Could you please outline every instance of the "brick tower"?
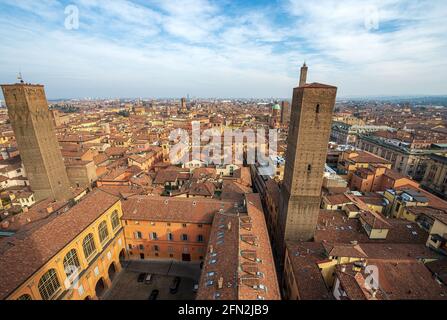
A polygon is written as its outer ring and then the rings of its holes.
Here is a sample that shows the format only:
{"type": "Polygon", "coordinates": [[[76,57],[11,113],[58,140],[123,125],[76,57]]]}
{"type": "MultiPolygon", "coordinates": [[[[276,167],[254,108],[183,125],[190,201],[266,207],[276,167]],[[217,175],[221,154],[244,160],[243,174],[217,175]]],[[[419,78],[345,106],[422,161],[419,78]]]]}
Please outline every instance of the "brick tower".
{"type": "Polygon", "coordinates": [[[286,156],[284,179],[281,189],[279,224],[278,244],[283,251],[285,241],[307,241],[313,239],[319,213],[322,182],[326,159],[331,126],[333,109],[335,104],[337,87],[316,83],[306,84],[307,72],[307,67],[305,63],[301,69],[300,86],[294,89],[293,94],[290,123],[286,156]]]}
{"type": "Polygon", "coordinates": [[[284,125],[289,124],[290,120],[290,114],[291,112],[290,105],[289,101],[282,101],[281,104],[281,123],[284,125]]]}
{"type": "Polygon", "coordinates": [[[187,107],[186,98],[181,98],[181,112],[186,112],[188,111],[187,107]]]}
{"type": "Polygon", "coordinates": [[[17,142],[19,150],[31,187],[34,192],[37,201],[50,197],[59,200],[67,200],[70,195],[70,185],[55,132],[54,126],[51,114],[49,110],[43,86],[21,83],[10,85],[1,85],[8,110],[9,117],[17,142]]]}

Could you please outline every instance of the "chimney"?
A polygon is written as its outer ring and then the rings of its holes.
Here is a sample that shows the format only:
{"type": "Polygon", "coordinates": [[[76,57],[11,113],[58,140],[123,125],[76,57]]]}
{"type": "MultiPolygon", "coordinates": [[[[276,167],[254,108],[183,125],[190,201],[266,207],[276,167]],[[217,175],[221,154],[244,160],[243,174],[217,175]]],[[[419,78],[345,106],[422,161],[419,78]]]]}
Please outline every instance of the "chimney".
{"type": "Polygon", "coordinates": [[[227,225],[227,229],[230,230],[231,230],[231,225],[232,227],[231,220],[227,225]]]}
{"type": "Polygon", "coordinates": [[[26,207],[23,207],[22,211],[25,213],[29,211],[28,207],[24,206],[26,207]]]}
{"type": "Polygon", "coordinates": [[[210,245],[209,252],[212,253],[213,253],[214,249],[212,245],[210,245]]]}
{"type": "Polygon", "coordinates": [[[300,78],[299,87],[303,87],[306,83],[307,79],[307,76],[308,68],[305,62],[301,68],[300,78]]]}
{"type": "Polygon", "coordinates": [[[342,265],[341,270],[341,272],[346,272],[346,265],[342,265]]]}
{"type": "Polygon", "coordinates": [[[47,209],[47,213],[49,214],[53,212],[54,210],[52,206],[48,206],[47,209]]]}
{"type": "Polygon", "coordinates": [[[223,287],[223,281],[224,281],[223,277],[220,277],[218,281],[218,289],[222,289],[223,287]]]}

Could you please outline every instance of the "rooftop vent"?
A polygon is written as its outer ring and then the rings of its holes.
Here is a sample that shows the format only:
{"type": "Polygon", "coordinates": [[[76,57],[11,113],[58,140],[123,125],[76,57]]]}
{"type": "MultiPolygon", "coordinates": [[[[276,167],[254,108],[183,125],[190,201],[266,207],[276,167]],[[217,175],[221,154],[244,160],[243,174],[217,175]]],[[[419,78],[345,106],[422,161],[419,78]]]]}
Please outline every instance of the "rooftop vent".
{"type": "Polygon", "coordinates": [[[255,235],[249,234],[245,234],[247,235],[241,235],[241,240],[249,244],[253,245],[257,245],[257,237],[255,235]]]}

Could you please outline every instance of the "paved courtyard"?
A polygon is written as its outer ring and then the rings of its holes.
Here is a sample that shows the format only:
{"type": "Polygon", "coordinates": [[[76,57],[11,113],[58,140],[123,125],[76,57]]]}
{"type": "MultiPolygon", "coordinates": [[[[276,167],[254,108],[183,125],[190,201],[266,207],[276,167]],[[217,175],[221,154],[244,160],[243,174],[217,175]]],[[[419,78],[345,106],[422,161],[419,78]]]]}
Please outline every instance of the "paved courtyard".
{"type": "Polygon", "coordinates": [[[194,283],[199,281],[200,273],[200,268],[198,263],[189,263],[165,261],[131,261],[116,278],[111,288],[103,297],[104,300],[147,300],[152,290],[157,289],[159,290],[158,300],[195,300],[195,295],[193,289],[194,283]],[[168,291],[172,281],[178,275],[181,279],[177,294],[172,294],[168,291]],[[148,273],[153,274],[153,278],[150,284],[143,282],[138,282],[137,280],[139,273],[148,273]]]}

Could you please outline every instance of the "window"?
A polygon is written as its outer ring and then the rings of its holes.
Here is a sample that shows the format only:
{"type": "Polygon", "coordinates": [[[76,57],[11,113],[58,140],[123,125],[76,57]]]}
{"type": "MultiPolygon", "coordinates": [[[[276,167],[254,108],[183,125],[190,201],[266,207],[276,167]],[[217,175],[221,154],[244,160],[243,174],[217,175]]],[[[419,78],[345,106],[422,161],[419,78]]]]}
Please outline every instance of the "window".
{"type": "Polygon", "coordinates": [[[186,234],[182,234],[182,238],[181,236],[182,241],[188,241],[188,235],[186,234]]]}
{"type": "Polygon", "coordinates": [[[198,235],[197,238],[197,242],[204,242],[204,238],[203,235],[198,235]]]}
{"type": "Polygon", "coordinates": [[[312,169],[312,166],[309,164],[307,168],[307,170],[309,173],[312,169]]]}
{"type": "Polygon", "coordinates": [[[106,221],[102,221],[99,226],[98,228],[99,238],[101,243],[104,243],[108,238],[109,234],[106,221]]]}
{"type": "Polygon", "coordinates": [[[50,300],[53,298],[60,288],[60,285],[55,269],[50,269],[43,275],[39,281],[38,285],[38,289],[40,293],[43,300],[50,300]]]}
{"type": "Polygon", "coordinates": [[[317,104],[316,107],[316,112],[317,114],[320,113],[320,104],[317,104]]]}
{"type": "Polygon", "coordinates": [[[201,228],[204,226],[202,224],[198,224],[198,227],[201,228]]]}
{"type": "Polygon", "coordinates": [[[157,233],[156,232],[152,232],[150,235],[150,239],[153,240],[157,240],[157,233]]]}
{"type": "Polygon", "coordinates": [[[158,252],[159,250],[159,246],[158,245],[154,245],[153,249],[154,247],[154,251],[158,252]]]}
{"type": "Polygon", "coordinates": [[[187,224],[182,224],[182,227],[185,228],[187,227],[187,224]]]}
{"type": "Polygon", "coordinates": [[[17,300],[32,300],[32,297],[28,294],[23,294],[25,295],[21,295],[17,300]]]}
{"type": "Polygon", "coordinates": [[[71,281],[71,277],[72,275],[77,273],[76,271],[80,268],[80,264],[76,249],[71,249],[65,256],[63,261],[64,269],[68,279],[71,281]]]}
{"type": "Polygon", "coordinates": [[[142,250],[140,251],[144,250],[144,245],[140,244],[139,246],[139,250],[142,250]]]}
{"type": "Polygon", "coordinates": [[[112,229],[115,230],[120,226],[119,218],[118,216],[118,212],[115,210],[112,214],[111,219],[112,229]]]}
{"type": "Polygon", "coordinates": [[[167,235],[168,241],[173,241],[174,239],[174,237],[172,233],[168,233],[167,235]]]}
{"type": "Polygon", "coordinates": [[[142,233],[138,231],[134,233],[135,238],[138,239],[142,239],[142,233]]]}
{"type": "Polygon", "coordinates": [[[93,235],[94,234],[90,233],[84,238],[83,242],[83,246],[84,254],[86,259],[89,260],[96,251],[93,235]]]}

